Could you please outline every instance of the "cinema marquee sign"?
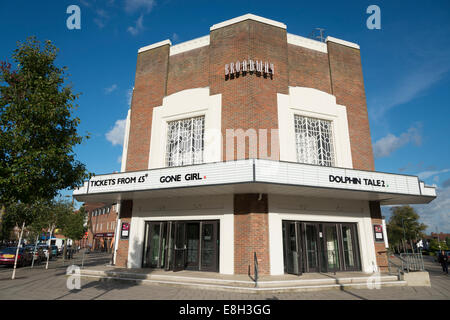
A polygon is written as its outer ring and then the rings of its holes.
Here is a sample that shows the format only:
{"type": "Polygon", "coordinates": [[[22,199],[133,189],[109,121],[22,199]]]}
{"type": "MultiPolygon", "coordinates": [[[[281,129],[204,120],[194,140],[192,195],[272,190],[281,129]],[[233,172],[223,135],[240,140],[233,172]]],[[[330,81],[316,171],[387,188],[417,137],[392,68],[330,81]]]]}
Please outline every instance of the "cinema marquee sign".
{"type": "Polygon", "coordinates": [[[250,60],[245,59],[241,61],[237,60],[236,62],[231,62],[225,65],[225,77],[228,78],[236,77],[240,75],[244,75],[247,73],[253,74],[254,73],[265,76],[265,77],[269,76],[272,78],[274,75],[274,64],[266,61],[248,59],[250,60]]]}
{"type": "Polygon", "coordinates": [[[421,196],[421,188],[417,177],[411,176],[342,168],[327,167],[289,162],[274,161],[259,159],[250,159],[225,162],[194,165],[190,166],[155,169],[137,172],[125,172],[94,177],[82,187],[74,191],[75,196],[89,194],[168,189],[184,187],[207,186],[217,186],[230,184],[255,183],[264,183],[299,187],[326,188],[372,192],[382,192],[421,196]]]}

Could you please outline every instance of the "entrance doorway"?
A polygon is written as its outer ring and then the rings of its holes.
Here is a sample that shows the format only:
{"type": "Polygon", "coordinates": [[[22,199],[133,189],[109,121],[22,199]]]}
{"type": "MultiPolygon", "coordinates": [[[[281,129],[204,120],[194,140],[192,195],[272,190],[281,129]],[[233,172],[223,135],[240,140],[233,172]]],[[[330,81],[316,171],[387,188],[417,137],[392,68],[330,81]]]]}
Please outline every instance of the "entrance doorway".
{"type": "Polygon", "coordinates": [[[218,272],[219,242],[219,220],[213,220],[211,221],[174,221],[146,222],[144,242],[143,267],[158,268],[175,271],[186,270],[193,270],[218,272]]]}
{"type": "Polygon", "coordinates": [[[348,271],[361,271],[359,250],[357,238],[357,228],[355,223],[332,223],[289,221],[282,221],[284,265],[285,273],[295,274],[299,275],[305,272],[323,272],[348,271]]]}

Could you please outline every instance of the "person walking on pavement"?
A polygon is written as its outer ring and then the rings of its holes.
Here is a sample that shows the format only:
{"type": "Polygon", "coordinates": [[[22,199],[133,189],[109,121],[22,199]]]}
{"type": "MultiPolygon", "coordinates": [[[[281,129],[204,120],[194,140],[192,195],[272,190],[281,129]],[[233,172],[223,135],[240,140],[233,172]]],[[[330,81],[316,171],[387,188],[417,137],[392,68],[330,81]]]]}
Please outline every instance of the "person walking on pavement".
{"type": "Polygon", "coordinates": [[[439,255],[438,260],[439,264],[440,262],[443,269],[443,273],[448,275],[448,257],[445,251],[443,250],[442,250],[439,255]]]}

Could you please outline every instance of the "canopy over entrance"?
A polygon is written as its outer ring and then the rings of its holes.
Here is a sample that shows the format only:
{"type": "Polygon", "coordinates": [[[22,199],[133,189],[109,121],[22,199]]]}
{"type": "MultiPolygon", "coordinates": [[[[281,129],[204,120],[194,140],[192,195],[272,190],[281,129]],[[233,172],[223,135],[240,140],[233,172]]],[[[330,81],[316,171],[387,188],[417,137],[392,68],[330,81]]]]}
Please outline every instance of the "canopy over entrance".
{"type": "Polygon", "coordinates": [[[306,197],[379,201],[382,205],[405,204],[422,204],[431,202],[436,196],[435,188],[426,185],[415,176],[349,169],[278,161],[254,159],[243,160],[137,171],[94,176],[81,187],[73,191],[73,195],[78,201],[112,203],[124,200],[200,195],[212,195],[236,193],[264,193],[290,195],[306,197]]]}

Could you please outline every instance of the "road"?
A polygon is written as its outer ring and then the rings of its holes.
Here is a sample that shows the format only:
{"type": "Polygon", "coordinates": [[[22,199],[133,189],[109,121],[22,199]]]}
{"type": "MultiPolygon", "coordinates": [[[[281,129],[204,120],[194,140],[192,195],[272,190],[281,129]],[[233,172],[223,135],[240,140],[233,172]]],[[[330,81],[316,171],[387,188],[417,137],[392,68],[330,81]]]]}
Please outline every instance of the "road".
{"type": "MultiPolygon", "coordinates": [[[[96,278],[91,279],[81,278],[81,290],[68,290],[67,285],[66,269],[69,264],[81,265],[81,259],[83,255],[79,252],[73,260],[63,262],[61,258],[50,262],[49,269],[45,270],[45,264],[40,265],[33,268],[27,267],[17,269],[15,280],[11,280],[12,267],[0,266],[0,300],[14,299],[25,300],[65,300],[69,299],[84,300],[129,300],[133,299],[168,300],[188,300],[192,299],[199,300],[248,300],[259,299],[280,300],[284,299],[321,300],[376,300],[380,299],[395,300],[410,300],[417,299],[450,300],[450,277],[442,274],[440,266],[429,257],[425,257],[425,265],[430,274],[432,287],[387,287],[380,289],[373,289],[333,290],[310,292],[274,294],[266,293],[252,294],[170,287],[158,285],[138,284],[127,281],[100,281],[96,278]]],[[[105,265],[111,260],[109,255],[98,253],[85,255],[84,266],[105,265]]]]}

